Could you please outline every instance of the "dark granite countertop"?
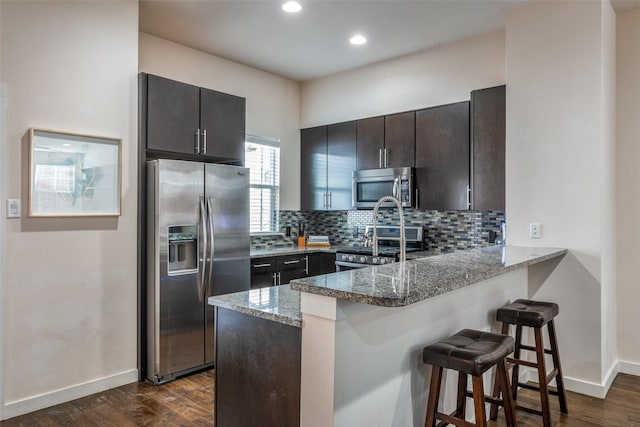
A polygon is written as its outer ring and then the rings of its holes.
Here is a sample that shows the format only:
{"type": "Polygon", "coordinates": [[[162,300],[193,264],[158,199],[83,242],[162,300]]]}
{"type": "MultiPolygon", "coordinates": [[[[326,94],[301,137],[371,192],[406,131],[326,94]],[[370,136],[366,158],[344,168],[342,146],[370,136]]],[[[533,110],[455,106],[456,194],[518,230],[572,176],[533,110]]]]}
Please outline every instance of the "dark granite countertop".
{"type": "Polygon", "coordinates": [[[494,246],[483,248],[455,252],[408,261],[294,280],[290,284],[292,289],[371,305],[390,307],[401,307],[439,295],[537,263],[565,255],[567,249],[511,246],[494,246]]]}
{"type": "Polygon", "coordinates": [[[301,327],[300,297],[300,292],[291,290],[289,285],[270,287],[241,292],[209,297],[208,304],[229,309],[257,317],[272,320],[281,323],[297,327],[301,327]]]}
{"type": "Polygon", "coordinates": [[[491,247],[435,255],[433,252],[425,252],[426,257],[399,263],[365,268],[294,280],[288,285],[260,289],[212,297],[208,299],[209,304],[230,309],[257,317],[263,318],[294,326],[301,327],[300,296],[301,291],[377,306],[396,307],[404,306],[433,297],[534,264],[563,256],[567,253],[567,249],[511,246],[493,246],[491,247]]]}

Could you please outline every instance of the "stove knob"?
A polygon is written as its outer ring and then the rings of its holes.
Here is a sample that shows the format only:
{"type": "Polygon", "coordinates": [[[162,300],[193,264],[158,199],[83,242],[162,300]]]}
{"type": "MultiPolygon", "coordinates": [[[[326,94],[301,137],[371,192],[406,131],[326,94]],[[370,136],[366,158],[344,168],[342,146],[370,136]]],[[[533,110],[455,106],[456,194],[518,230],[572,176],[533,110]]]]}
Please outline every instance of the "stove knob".
{"type": "Polygon", "coordinates": [[[366,262],[366,258],[367,257],[364,256],[360,257],[360,261],[361,263],[365,263],[366,262]]]}
{"type": "Polygon", "coordinates": [[[386,264],[387,260],[384,258],[380,258],[380,264],[386,264]]]}
{"type": "Polygon", "coordinates": [[[375,264],[377,264],[379,260],[378,259],[377,257],[373,257],[372,259],[372,263],[375,264]]]}
{"type": "Polygon", "coordinates": [[[348,259],[348,256],[343,254],[342,256],[341,254],[341,258],[344,262],[345,261],[348,259]]]}
{"type": "Polygon", "coordinates": [[[355,258],[353,255],[349,255],[351,256],[348,256],[348,260],[351,262],[352,262],[356,259],[355,258]]]}

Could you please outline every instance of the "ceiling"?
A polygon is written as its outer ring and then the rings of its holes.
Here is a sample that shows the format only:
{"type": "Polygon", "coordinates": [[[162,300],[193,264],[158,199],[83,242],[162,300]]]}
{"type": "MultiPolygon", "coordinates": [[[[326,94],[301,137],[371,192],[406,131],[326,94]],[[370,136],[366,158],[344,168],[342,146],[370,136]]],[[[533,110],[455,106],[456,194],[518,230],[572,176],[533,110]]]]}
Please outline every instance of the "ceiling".
{"type": "MultiPolygon", "coordinates": [[[[303,10],[296,14],[286,14],[280,7],[284,1],[268,0],[140,0],[140,31],[147,33],[227,59],[298,81],[305,81],[433,47],[442,44],[504,28],[506,10],[534,0],[300,0],[303,10]],[[368,43],[361,46],[350,45],[347,40],[357,32],[367,36],[368,43]]],[[[613,0],[617,12],[639,6],[640,0],[613,0]]]]}

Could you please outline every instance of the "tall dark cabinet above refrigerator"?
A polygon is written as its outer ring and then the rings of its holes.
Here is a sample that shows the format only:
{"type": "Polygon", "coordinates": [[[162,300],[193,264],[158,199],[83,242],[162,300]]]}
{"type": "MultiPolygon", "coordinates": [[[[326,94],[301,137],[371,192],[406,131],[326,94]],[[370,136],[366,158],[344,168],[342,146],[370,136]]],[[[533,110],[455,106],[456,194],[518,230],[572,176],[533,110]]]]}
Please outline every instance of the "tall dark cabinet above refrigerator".
{"type": "Polygon", "coordinates": [[[207,163],[161,159],[147,162],[147,379],[157,384],[169,381],[181,375],[214,365],[215,359],[214,336],[214,309],[206,303],[209,296],[248,290],[250,286],[249,211],[249,170],[241,167],[207,163]]]}

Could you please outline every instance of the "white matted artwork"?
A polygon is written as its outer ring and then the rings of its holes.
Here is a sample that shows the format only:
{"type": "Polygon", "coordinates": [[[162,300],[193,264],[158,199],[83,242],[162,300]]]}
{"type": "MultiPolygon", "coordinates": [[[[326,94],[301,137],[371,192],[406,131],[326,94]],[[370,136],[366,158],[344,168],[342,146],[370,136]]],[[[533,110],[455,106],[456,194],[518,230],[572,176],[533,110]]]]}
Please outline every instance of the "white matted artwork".
{"type": "Polygon", "coordinates": [[[29,217],[99,216],[119,216],[121,212],[121,139],[31,128],[30,133],[29,170],[30,184],[30,198],[29,217]]]}

